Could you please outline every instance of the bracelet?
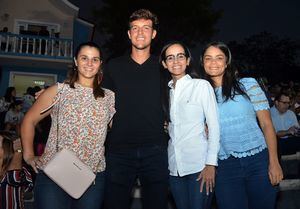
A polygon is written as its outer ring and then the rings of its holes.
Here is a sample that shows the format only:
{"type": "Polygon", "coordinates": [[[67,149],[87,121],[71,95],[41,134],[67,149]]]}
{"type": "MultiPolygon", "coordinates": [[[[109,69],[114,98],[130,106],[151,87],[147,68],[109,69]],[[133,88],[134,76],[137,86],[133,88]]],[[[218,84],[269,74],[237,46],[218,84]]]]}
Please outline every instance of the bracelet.
{"type": "Polygon", "coordinates": [[[15,150],[15,152],[21,153],[22,151],[22,149],[19,149],[15,150]]]}

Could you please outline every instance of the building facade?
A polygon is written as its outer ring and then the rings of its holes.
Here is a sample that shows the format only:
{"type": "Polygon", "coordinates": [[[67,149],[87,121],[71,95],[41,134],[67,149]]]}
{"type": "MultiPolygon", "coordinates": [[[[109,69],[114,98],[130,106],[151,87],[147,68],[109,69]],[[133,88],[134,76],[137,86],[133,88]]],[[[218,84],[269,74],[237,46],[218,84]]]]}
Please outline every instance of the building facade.
{"type": "Polygon", "coordinates": [[[72,60],[74,48],[81,42],[92,40],[94,25],[78,17],[79,8],[66,0],[2,0],[0,3],[1,12],[0,13],[0,68],[1,72],[0,85],[0,96],[4,95],[6,88],[10,86],[16,87],[17,95],[21,97],[26,91],[27,87],[41,86],[39,87],[49,86],[59,81],[63,81],[66,77],[68,69],[72,67],[72,60]]]}

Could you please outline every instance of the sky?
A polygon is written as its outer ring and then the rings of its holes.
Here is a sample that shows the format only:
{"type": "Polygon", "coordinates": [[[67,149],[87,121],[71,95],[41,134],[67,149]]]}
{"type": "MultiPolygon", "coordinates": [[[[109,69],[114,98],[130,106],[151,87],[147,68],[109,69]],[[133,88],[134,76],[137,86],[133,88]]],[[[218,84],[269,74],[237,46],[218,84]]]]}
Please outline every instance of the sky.
{"type": "MultiPolygon", "coordinates": [[[[228,42],[233,40],[240,41],[252,35],[265,31],[269,32],[281,38],[291,38],[289,39],[300,41],[300,0],[213,0],[213,8],[223,10],[223,15],[216,24],[216,28],[219,32],[212,39],[228,42]]],[[[101,7],[101,0],[68,0],[81,8],[80,9],[79,16],[88,20],[93,21],[92,13],[92,9],[101,7]]]]}
{"type": "Polygon", "coordinates": [[[216,25],[219,31],[216,37],[227,41],[230,40],[240,40],[263,31],[269,32],[281,38],[288,38],[300,41],[300,26],[299,22],[300,18],[300,0],[214,0],[214,7],[224,11],[223,16],[216,25]]]}

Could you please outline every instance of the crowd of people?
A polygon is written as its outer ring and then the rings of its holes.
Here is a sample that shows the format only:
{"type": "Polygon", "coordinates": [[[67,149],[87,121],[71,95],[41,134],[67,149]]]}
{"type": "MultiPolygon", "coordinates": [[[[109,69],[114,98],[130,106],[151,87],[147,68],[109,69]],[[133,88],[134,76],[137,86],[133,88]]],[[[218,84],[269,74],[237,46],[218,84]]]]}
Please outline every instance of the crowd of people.
{"type": "MultiPolygon", "coordinates": [[[[16,126],[9,125],[8,131],[14,129],[16,134],[21,136],[22,148],[10,149],[12,153],[23,154],[24,162],[33,169],[36,177],[34,183],[34,196],[35,208],[41,209],[54,208],[72,209],[76,208],[101,209],[130,209],[132,190],[138,177],[142,190],[142,203],[144,209],[167,209],[169,189],[174,199],[177,209],[210,209],[214,193],[218,209],[275,209],[278,185],[283,178],[283,174],[279,161],[277,143],[282,148],[282,138],[293,136],[298,137],[299,125],[300,93],[294,86],[280,89],[276,88],[264,89],[254,78],[242,77],[233,65],[234,59],[227,45],[221,42],[211,42],[204,47],[200,59],[200,71],[194,67],[194,61],[188,47],[179,41],[170,42],[164,46],[159,57],[151,55],[151,42],[156,37],[158,21],[157,16],[148,10],[141,9],[134,12],[129,18],[128,37],[131,42],[131,53],[112,60],[103,68],[103,55],[98,45],[92,42],[82,43],[75,52],[73,66],[64,82],[58,83],[39,93],[36,102],[29,89],[21,104],[15,98],[15,90],[12,86],[5,96],[3,107],[13,106],[9,114],[22,113],[16,126]],[[55,154],[58,149],[66,148],[72,151],[97,174],[95,181],[79,199],[75,199],[70,196],[42,171],[55,154]],[[52,120],[49,136],[44,150],[36,153],[34,140],[39,122],[51,115],[52,120]],[[21,105],[26,112],[24,118],[21,105]]],[[[1,132],[1,192],[3,192],[2,181],[8,178],[10,168],[4,159],[6,132],[1,132]]],[[[33,186],[29,178],[22,185],[22,191],[33,186]]],[[[294,139],[293,143],[299,144],[299,140],[294,139]]],[[[19,166],[18,170],[28,171],[19,166]]]]}

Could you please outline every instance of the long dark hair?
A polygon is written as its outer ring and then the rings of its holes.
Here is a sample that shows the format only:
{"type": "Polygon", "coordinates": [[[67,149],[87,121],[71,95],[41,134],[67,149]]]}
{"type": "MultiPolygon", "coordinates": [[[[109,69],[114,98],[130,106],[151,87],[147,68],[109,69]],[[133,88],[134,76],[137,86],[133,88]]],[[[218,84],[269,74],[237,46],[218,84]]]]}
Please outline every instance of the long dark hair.
{"type": "Polygon", "coordinates": [[[204,79],[208,80],[213,87],[215,88],[216,86],[214,82],[210,76],[205,72],[203,61],[204,55],[205,54],[207,49],[212,46],[217,48],[221,50],[224,54],[226,58],[226,62],[227,68],[226,66],[222,81],[222,96],[224,100],[224,102],[228,101],[229,99],[233,100],[236,95],[241,95],[249,99],[249,98],[244,89],[244,87],[239,81],[238,74],[236,69],[237,68],[232,65],[232,58],[230,50],[227,45],[222,42],[211,42],[205,46],[202,52],[201,57],[200,59],[202,68],[201,69],[202,74],[204,79]]]}
{"type": "Polygon", "coordinates": [[[2,178],[5,174],[6,173],[9,166],[12,160],[14,153],[13,145],[13,141],[17,139],[18,137],[15,135],[14,135],[7,131],[0,131],[0,134],[3,138],[2,146],[3,152],[3,156],[2,165],[0,171],[0,177],[2,178]]]}
{"type": "MultiPolygon", "coordinates": [[[[96,100],[99,97],[104,97],[104,91],[101,87],[102,77],[102,71],[100,68],[93,82],[93,94],[96,100]]],[[[74,84],[78,79],[78,70],[76,65],[75,64],[75,60],[73,60],[73,69],[70,69],[68,73],[68,78],[65,82],[65,83],[69,84],[71,88],[75,88],[74,84]]],[[[84,42],[86,43],[82,43],[77,47],[73,58],[77,60],[79,53],[82,48],[87,46],[95,48],[99,51],[100,56],[102,56],[102,53],[100,48],[96,43],[92,42],[84,42]]],[[[103,60],[103,57],[100,57],[101,60],[103,60]]]]}
{"type": "Polygon", "coordinates": [[[16,87],[9,87],[6,89],[5,96],[4,94],[5,101],[10,103],[15,102],[16,99],[15,96],[12,96],[12,92],[17,90],[14,88],[16,87]]]}
{"type": "Polygon", "coordinates": [[[181,45],[184,50],[185,56],[186,54],[186,59],[190,59],[190,63],[189,64],[186,68],[186,74],[190,75],[193,78],[199,78],[199,76],[196,71],[194,67],[192,65],[192,57],[190,51],[186,45],[178,41],[174,41],[164,46],[160,54],[159,60],[160,66],[160,79],[161,97],[162,105],[166,121],[170,122],[170,102],[169,95],[170,89],[168,85],[169,81],[172,79],[171,74],[168,70],[165,69],[162,63],[166,58],[166,52],[169,47],[176,44],[181,45]]]}

